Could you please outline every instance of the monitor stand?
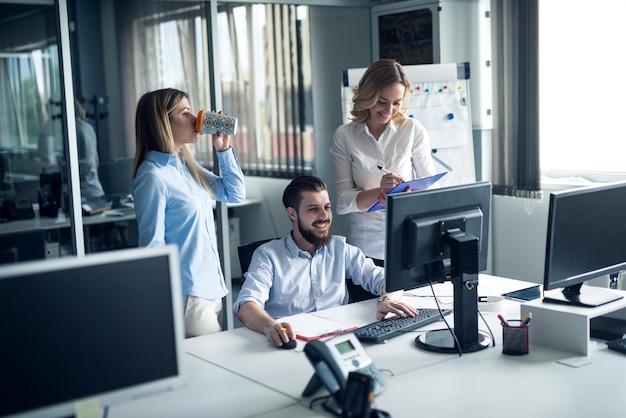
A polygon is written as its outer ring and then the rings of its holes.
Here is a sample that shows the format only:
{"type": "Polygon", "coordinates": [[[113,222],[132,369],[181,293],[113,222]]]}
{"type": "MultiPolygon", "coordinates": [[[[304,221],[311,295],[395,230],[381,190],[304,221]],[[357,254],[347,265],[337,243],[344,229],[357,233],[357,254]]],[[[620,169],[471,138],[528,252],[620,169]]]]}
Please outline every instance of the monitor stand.
{"type": "Polygon", "coordinates": [[[453,334],[454,329],[442,329],[438,330],[429,331],[416,337],[415,342],[416,346],[427,351],[449,354],[467,353],[474,352],[487,348],[491,345],[492,341],[491,337],[487,334],[481,331],[478,334],[478,341],[467,343],[465,345],[461,345],[461,351],[459,349],[453,334]]]}
{"type": "Polygon", "coordinates": [[[582,283],[578,285],[564,288],[562,291],[548,293],[544,295],[543,302],[563,304],[567,304],[584,307],[595,307],[603,305],[623,298],[623,296],[598,287],[590,286],[586,286],[582,287],[582,283]]]}
{"type": "Polygon", "coordinates": [[[477,290],[478,282],[478,239],[472,235],[459,231],[446,233],[446,241],[450,246],[451,274],[454,290],[454,329],[445,329],[429,331],[418,336],[415,340],[416,346],[425,350],[433,352],[453,354],[468,353],[482,350],[490,346],[493,339],[487,334],[478,330],[478,294],[477,290]]]}

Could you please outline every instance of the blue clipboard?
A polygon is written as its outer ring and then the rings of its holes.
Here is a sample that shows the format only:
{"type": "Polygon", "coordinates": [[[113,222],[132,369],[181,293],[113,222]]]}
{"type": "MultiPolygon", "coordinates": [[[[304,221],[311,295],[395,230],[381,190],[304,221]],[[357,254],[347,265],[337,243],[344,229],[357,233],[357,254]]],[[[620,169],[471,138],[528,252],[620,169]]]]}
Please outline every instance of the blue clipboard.
{"type": "MultiPolygon", "coordinates": [[[[388,192],[388,194],[393,194],[405,192],[409,187],[411,192],[425,190],[432,186],[435,183],[444,176],[448,172],[444,172],[431,176],[400,183],[388,192]]],[[[372,212],[384,209],[386,207],[381,204],[377,202],[369,208],[367,212],[372,212]]]]}

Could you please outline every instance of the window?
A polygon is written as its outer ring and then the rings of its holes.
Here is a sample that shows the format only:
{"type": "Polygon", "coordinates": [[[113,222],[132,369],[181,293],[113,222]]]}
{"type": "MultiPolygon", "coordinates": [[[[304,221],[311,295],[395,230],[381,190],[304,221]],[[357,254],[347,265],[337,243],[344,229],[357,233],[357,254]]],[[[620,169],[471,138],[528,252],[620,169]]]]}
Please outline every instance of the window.
{"type": "Polygon", "coordinates": [[[58,50],[54,7],[50,5],[7,4],[0,5],[0,68],[0,125],[0,200],[9,199],[37,202],[40,173],[51,166],[55,166],[64,159],[64,141],[61,117],[61,94],[58,50]]]}
{"type": "MultiPolygon", "coordinates": [[[[247,175],[291,178],[299,174],[312,173],[314,155],[312,109],[310,43],[307,6],[223,3],[218,5],[217,28],[218,36],[214,46],[219,56],[212,72],[208,67],[209,57],[207,8],[204,3],[181,2],[144,2],[135,3],[133,10],[118,3],[118,17],[126,28],[119,33],[132,32],[132,44],[121,47],[127,49],[123,56],[132,58],[134,93],[136,97],[125,103],[136,103],[140,96],[147,91],[167,87],[179,88],[189,94],[192,107],[196,109],[210,108],[210,83],[206,82],[213,72],[221,84],[223,111],[238,118],[238,132],[233,141],[241,166],[247,175]]],[[[211,141],[203,140],[194,148],[196,159],[209,169],[213,164],[211,141]]]]}
{"type": "Polygon", "coordinates": [[[623,17],[626,13],[626,3],[621,0],[608,0],[598,4],[580,0],[539,1],[539,23],[540,137],[541,169],[544,174],[554,174],[554,170],[573,176],[582,176],[584,172],[626,172],[624,157],[626,153],[626,135],[623,128],[623,118],[626,113],[626,101],[622,99],[623,71],[621,52],[626,33],[623,17]]]}
{"type": "MultiPolygon", "coordinates": [[[[59,70],[53,9],[50,7],[24,21],[3,25],[0,46],[0,108],[9,110],[0,114],[0,148],[26,148],[36,149],[43,127],[54,118],[54,106],[46,106],[48,99],[55,97],[60,100],[59,70]],[[37,28],[30,31],[19,28],[37,28]]],[[[62,152],[62,139],[59,139],[57,144],[62,152]]],[[[57,130],[60,134],[60,123],[57,130]]]]}
{"type": "Polygon", "coordinates": [[[274,177],[292,177],[299,174],[311,174],[314,159],[311,83],[310,41],[308,21],[308,8],[304,6],[278,5],[243,5],[235,6],[226,4],[220,8],[218,24],[221,44],[226,45],[223,49],[217,72],[221,81],[225,108],[234,110],[233,114],[239,117],[242,129],[235,139],[235,144],[242,167],[247,174],[274,177]]]}

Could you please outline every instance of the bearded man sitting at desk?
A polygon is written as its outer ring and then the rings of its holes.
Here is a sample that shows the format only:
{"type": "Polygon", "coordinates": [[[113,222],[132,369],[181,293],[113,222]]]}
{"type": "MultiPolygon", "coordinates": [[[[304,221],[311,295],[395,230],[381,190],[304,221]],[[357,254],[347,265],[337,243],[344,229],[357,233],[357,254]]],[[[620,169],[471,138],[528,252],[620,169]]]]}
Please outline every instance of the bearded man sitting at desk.
{"type": "Polygon", "coordinates": [[[358,248],[346,243],[345,237],[331,235],[332,212],[327,187],[321,179],[311,176],[299,176],[286,187],[282,200],[293,226],[291,233],[285,237],[267,242],[259,247],[254,253],[241,290],[233,306],[233,311],[246,327],[266,335],[269,341],[276,347],[295,339],[295,333],[290,323],[277,321],[278,318],[335,307],[348,303],[349,298],[345,281],[346,276],[374,294],[382,295],[377,306],[376,318],[380,320],[390,313],[403,317],[417,315],[416,309],[400,300],[402,291],[385,294],[384,289],[384,269],[379,267],[358,248]]]}

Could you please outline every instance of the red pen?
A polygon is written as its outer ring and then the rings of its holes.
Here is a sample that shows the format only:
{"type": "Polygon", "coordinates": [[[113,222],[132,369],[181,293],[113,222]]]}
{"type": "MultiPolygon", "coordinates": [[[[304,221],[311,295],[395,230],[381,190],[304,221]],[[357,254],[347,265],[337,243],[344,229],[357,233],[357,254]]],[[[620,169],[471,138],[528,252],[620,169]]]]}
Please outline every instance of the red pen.
{"type": "Polygon", "coordinates": [[[511,326],[508,323],[501,314],[499,314],[497,315],[501,322],[503,326],[508,326],[506,327],[511,326]]]}

